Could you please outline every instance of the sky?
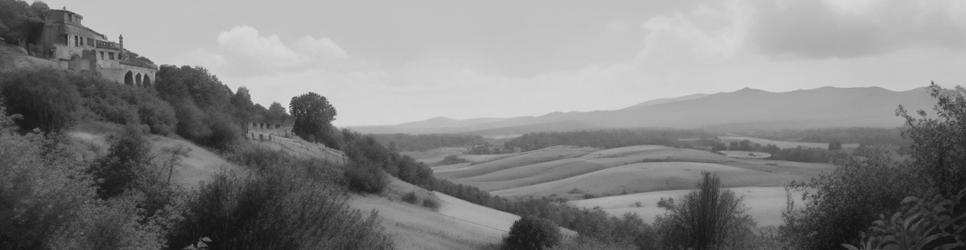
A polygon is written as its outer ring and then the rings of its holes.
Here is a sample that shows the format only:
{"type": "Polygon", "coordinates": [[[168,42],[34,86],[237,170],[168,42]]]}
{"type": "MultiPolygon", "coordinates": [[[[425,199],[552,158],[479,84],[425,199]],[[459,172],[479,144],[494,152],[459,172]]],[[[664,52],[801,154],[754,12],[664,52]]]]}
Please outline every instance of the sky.
{"type": "Polygon", "coordinates": [[[337,109],[336,126],[393,124],[437,117],[465,118],[529,116],[558,111],[616,110],[655,98],[733,91],[747,87],[779,92],[828,86],[843,87],[878,86],[896,91],[926,86],[932,81],[945,86],[966,85],[966,1],[952,0],[909,1],[905,0],[805,0],[641,1],[498,0],[478,1],[454,0],[355,0],[351,1],[289,0],[261,1],[239,0],[47,0],[50,8],[66,8],[85,16],[84,24],[114,39],[123,33],[126,47],[161,64],[204,66],[231,88],[248,87],[255,102],[267,106],[274,101],[286,105],[293,96],[312,91],[325,96],[337,109]]]}

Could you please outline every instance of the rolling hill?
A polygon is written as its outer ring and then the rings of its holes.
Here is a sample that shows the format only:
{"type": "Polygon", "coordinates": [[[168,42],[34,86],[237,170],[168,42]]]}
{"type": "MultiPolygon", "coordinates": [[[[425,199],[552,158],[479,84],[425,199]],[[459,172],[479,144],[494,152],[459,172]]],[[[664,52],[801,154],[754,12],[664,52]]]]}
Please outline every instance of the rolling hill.
{"type": "Polygon", "coordinates": [[[700,180],[702,172],[712,172],[721,177],[723,187],[733,190],[745,198],[751,214],[763,225],[777,225],[781,223],[781,211],[785,208],[786,196],[784,186],[792,181],[804,181],[835,168],[831,165],[822,163],[804,163],[728,156],[702,150],[652,145],[639,145],[608,149],[600,149],[570,146],[557,146],[526,152],[482,157],[464,154],[459,156],[470,162],[433,167],[436,176],[458,183],[477,187],[496,195],[513,199],[531,197],[535,198],[544,197],[567,200],[573,205],[585,208],[599,207],[614,216],[620,216],[628,212],[638,213],[645,221],[652,221],[655,215],[663,214],[664,210],[656,207],[660,198],[676,198],[691,191],[700,180]]]}
{"type": "Polygon", "coordinates": [[[773,92],[747,88],[736,91],[705,95],[700,94],[674,98],[654,100],[618,110],[582,112],[557,112],[544,115],[501,119],[495,118],[460,120],[441,118],[389,126],[374,126],[352,127],[351,129],[365,133],[464,133],[486,135],[508,135],[539,131],[552,131],[614,128],[659,127],[692,128],[790,129],[843,127],[877,127],[890,128],[900,126],[903,120],[895,115],[895,110],[900,104],[911,110],[928,109],[936,102],[929,96],[926,87],[903,91],[893,91],[877,87],[847,88],[823,87],[814,89],[783,92],[773,92]]]}

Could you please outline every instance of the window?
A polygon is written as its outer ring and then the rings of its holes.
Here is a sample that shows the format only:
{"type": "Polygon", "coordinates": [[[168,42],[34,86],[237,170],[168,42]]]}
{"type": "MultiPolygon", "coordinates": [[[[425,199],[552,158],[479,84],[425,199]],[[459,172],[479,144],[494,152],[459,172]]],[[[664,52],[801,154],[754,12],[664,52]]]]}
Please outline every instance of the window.
{"type": "Polygon", "coordinates": [[[80,45],[80,41],[78,37],[79,36],[74,36],[74,45],[75,47],[79,47],[80,45]]]}
{"type": "Polygon", "coordinates": [[[115,60],[115,57],[113,52],[109,52],[108,55],[110,60],[115,60]]]}
{"type": "Polygon", "coordinates": [[[105,53],[102,51],[100,51],[100,56],[101,60],[105,60],[105,53]]]}
{"type": "Polygon", "coordinates": [[[94,45],[94,40],[91,38],[87,38],[87,45],[93,47],[94,45]]]}

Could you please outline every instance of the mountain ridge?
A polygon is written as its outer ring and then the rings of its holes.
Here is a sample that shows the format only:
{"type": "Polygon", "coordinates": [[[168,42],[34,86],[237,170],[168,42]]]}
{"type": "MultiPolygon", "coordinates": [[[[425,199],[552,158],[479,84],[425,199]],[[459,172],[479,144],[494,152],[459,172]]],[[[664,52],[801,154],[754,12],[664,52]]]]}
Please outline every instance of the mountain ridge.
{"type": "Polygon", "coordinates": [[[548,131],[648,127],[667,127],[693,129],[721,127],[764,128],[787,129],[838,127],[896,127],[901,125],[901,118],[895,117],[895,110],[900,104],[911,110],[927,110],[936,102],[929,95],[926,86],[903,91],[895,91],[875,86],[865,87],[826,87],[778,92],[749,88],[743,88],[735,91],[710,94],[695,94],[669,98],[658,98],[620,109],[599,111],[569,112],[553,112],[536,116],[523,116],[507,118],[482,118],[461,120],[439,117],[421,121],[385,126],[363,126],[349,128],[364,133],[459,133],[492,135],[496,131],[502,131],[507,134],[537,132],[541,126],[547,127],[548,131]]]}

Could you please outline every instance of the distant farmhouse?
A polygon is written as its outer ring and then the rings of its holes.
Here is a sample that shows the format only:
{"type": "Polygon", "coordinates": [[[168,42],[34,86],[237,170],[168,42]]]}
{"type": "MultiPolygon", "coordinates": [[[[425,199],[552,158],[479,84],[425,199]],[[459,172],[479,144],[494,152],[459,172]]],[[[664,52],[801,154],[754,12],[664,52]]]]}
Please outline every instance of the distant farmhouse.
{"type": "Polygon", "coordinates": [[[82,24],[83,17],[76,13],[69,11],[65,9],[59,10],[50,9],[44,17],[43,28],[39,37],[34,44],[29,44],[25,46],[30,55],[54,61],[54,67],[66,70],[91,73],[116,82],[136,86],[151,86],[156,77],[158,66],[148,59],[140,56],[124,48],[123,36],[118,36],[118,42],[109,41],[107,37],[82,24]]]}

